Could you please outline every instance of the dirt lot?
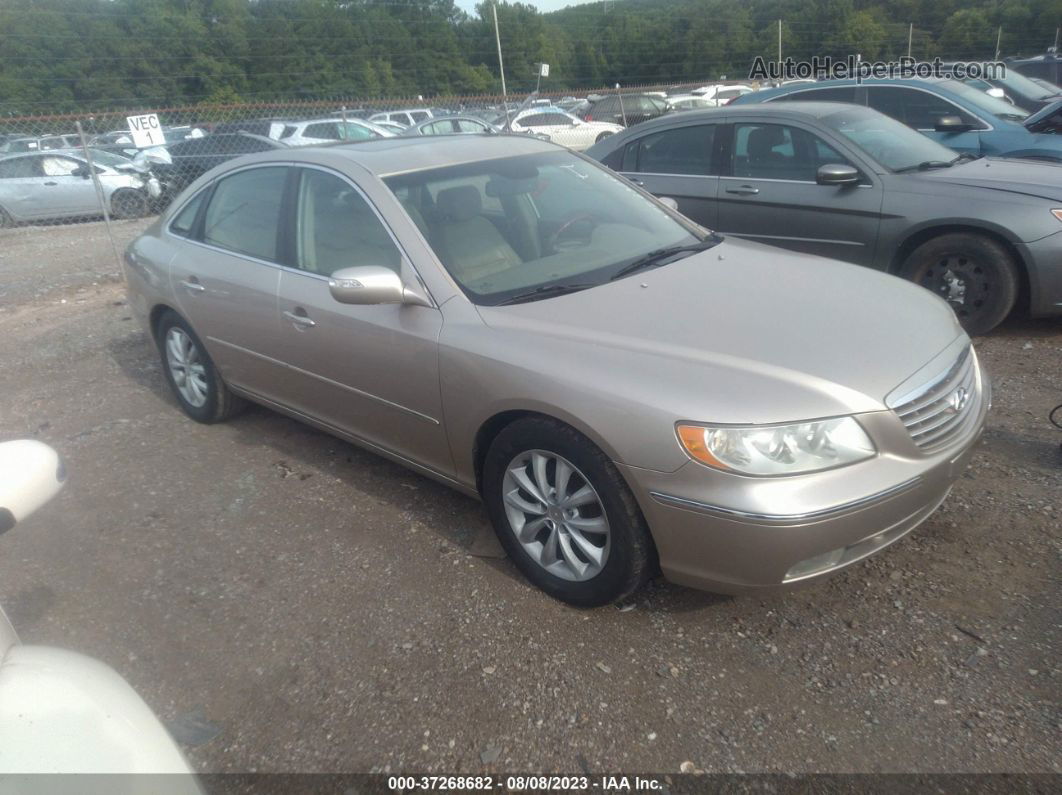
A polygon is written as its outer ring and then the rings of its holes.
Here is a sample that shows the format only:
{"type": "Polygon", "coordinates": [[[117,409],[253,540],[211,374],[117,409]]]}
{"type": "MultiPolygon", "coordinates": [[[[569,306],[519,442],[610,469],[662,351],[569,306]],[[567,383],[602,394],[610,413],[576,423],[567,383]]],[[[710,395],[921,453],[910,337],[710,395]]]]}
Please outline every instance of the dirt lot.
{"type": "MultiPolygon", "coordinates": [[[[1059,563],[1062,504],[1062,436],[1044,418],[1062,398],[1062,323],[1016,320],[976,344],[995,385],[996,403],[980,451],[942,510],[911,536],[879,556],[813,589],[763,598],[722,598],[658,582],[624,608],[579,611],[557,604],[523,582],[508,561],[471,556],[468,548],[487,523],[480,505],[370,454],[263,409],[253,409],[225,426],[203,427],[184,418],[166,390],[153,349],[130,315],[101,224],[0,231],[0,438],[35,436],[60,449],[72,474],[63,494],[28,523],[0,539],[0,600],[26,642],[67,646],[103,659],[125,676],[184,740],[192,763],[202,771],[678,771],[684,761],[709,771],[1060,771],[1059,563]]],[[[117,232],[129,240],[144,223],[122,222],[117,232]]]]}

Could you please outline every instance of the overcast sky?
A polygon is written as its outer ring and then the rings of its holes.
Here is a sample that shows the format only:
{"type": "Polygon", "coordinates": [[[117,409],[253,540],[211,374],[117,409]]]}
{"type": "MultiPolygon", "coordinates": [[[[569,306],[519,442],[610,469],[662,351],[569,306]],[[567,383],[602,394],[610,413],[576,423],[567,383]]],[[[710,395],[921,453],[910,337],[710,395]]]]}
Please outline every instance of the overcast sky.
{"type": "MultiPolygon", "coordinates": [[[[534,6],[541,12],[547,12],[554,11],[569,6],[581,5],[587,2],[593,2],[596,0],[521,0],[521,2],[534,6]]],[[[455,0],[457,6],[471,14],[474,13],[476,4],[480,0],[455,0]]]]}

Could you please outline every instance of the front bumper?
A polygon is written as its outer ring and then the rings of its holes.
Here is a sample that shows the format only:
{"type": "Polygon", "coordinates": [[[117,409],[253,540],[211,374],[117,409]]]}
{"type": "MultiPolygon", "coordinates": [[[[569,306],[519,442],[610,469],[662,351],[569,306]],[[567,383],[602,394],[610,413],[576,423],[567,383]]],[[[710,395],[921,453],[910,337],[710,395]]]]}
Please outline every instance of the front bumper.
{"type": "Polygon", "coordinates": [[[888,410],[858,417],[876,439],[889,439],[889,452],[848,467],[796,477],[780,478],[752,478],[717,472],[692,461],[671,474],[619,465],[635,492],[654,538],[663,574],[676,583],[724,594],[793,587],[835,572],[889,546],[923,522],[937,509],[966,467],[982,430],[990,401],[986,379],[978,415],[962,438],[938,453],[926,456],[914,446],[897,418],[888,410]]]}

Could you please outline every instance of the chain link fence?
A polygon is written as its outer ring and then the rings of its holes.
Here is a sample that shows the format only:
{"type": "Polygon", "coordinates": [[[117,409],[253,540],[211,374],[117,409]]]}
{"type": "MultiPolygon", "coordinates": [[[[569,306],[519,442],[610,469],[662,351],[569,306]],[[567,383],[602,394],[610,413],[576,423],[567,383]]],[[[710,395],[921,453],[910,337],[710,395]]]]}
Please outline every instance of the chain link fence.
{"type": "Polygon", "coordinates": [[[571,123],[570,118],[624,126],[663,113],[665,100],[682,98],[685,108],[725,103],[729,96],[691,95],[703,83],[616,87],[575,96],[560,94],[455,96],[362,101],[354,99],[192,105],[183,107],[133,108],[67,114],[6,116],[0,114],[0,236],[32,232],[51,225],[141,219],[160,213],[192,181],[218,164],[240,155],[280,148],[370,140],[379,137],[497,131],[527,132],[582,150],[603,133],[587,137],[586,125],[571,123]],[[137,140],[130,128],[129,118],[151,122],[158,121],[151,141],[137,140]],[[568,122],[558,111],[570,114],[568,122]]]}

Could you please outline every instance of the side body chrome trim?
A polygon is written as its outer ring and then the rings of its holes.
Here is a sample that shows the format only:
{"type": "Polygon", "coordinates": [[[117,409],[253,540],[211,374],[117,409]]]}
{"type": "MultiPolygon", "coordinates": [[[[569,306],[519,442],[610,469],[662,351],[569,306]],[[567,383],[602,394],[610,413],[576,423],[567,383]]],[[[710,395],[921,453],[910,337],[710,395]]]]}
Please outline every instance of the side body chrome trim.
{"type": "Polygon", "coordinates": [[[366,392],[276,359],[215,337],[207,336],[209,341],[232,349],[302,375],[307,376],[328,384],[410,414],[435,425],[441,425],[440,420],[410,408],[370,393],[366,392]]]}
{"type": "Polygon", "coordinates": [[[481,499],[481,495],[472,487],[453,477],[349,432],[322,420],[260,395],[254,391],[241,388],[235,385],[230,385],[232,391],[250,400],[298,420],[395,462],[421,474],[431,478],[475,499],[481,499]]]}
{"type": "Polygon", "coordinates": [[[772,514],[751,512],[707,503],[654,491],[649,492],[653,499],[662,504],[748,522],[766,522],[782,524],[795,524],[830,517],[868,506],[912,489],[922,482],[922,476],[916,476],[893,487],[859,499],[821,510],[797,514],[772,514]]]}

